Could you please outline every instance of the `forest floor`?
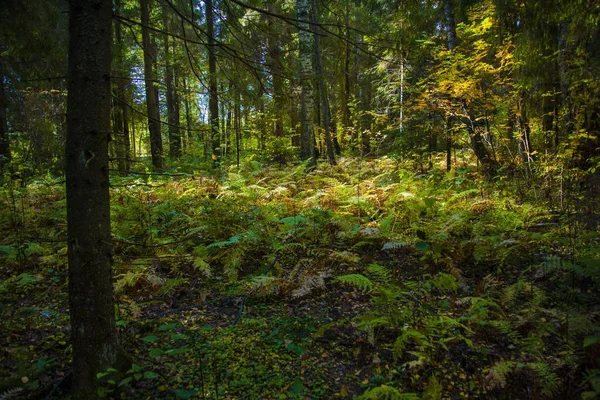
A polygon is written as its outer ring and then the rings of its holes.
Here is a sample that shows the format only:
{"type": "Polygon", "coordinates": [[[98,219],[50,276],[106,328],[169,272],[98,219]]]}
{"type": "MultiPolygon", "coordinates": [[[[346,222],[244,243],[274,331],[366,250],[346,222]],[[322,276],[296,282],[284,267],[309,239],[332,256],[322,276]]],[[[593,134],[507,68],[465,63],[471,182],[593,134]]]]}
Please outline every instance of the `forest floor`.
{"type": "MultiPolygon", "coordinates": [[[[544,190],[534,178],[485,181],[469,166],[446,173],[439,169],[416,173],[414,164],[385,157],[371,160],[343,159],[334,167],[325,164],[308,174],[301,165],[277,170],[252,161],[219,172],[199,171],[174,177],[143,175],[111,178],[111,195],[115,294],[118,306],[117,322],[121,343],[135,363],[117,382],[100,375],[102,396],[133,399],[182,398],[225,399],[478,399],[592,399],[600,397],[600,238],[588,212],[595,201],[563,191],[544,190]]],[[[70,363],[64,183],[48,177],[25,185],[10,181],[2,187],[0,273],[0,399],[37,398],[65,398],[69,385],[70,363]]]]}

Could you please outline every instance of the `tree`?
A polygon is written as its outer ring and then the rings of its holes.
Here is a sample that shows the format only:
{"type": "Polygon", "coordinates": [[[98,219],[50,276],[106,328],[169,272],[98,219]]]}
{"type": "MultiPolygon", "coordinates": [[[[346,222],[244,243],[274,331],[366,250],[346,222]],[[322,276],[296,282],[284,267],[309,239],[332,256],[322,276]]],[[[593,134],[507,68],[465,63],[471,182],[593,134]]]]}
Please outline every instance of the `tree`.
{"type": "Polygon", "coordinates": [[[332,165],[336,164],[334,152],[334,148],[330,130],[330,114],[327,92],[323,70],[320,40],[320,35],[321,33],[319,27],[318,12],[315,0],[311,0],[312,18],[314,33],[314,57],[316,69],[316,75],[317,85],[320,96],[320,102],[323,126],[326,144],[326,150],[329,161],[332,165]]]}
{"type": "Polygon", "coordinates": [[[158,90],[154,83],[154,74],[153,67],[157,54],[155,45],[151,40],[149,29],[149,25],[150,21],[148,0],[140,0],[144,62],[145,88],[148,119],[148,126],[150,134],[150,139],[152,162],[153,166],[156,170],[161,171],[163,167],[163,161],[162,159],[163,149],[160,125],[160,115],[158,101],[158,90]]]}
{"type": "Polygon", "coordinates": [[[207,47],[208,55],[209,73],[208,77],[209,83],[209,121],[211,129],[211,135],[212,155],[213,159],[218,160],[220,153],[219,113],[218,100],[218,90],[216,70],[216,46],[214,30],[213,4],[212,0],[206,0],[205,3],[206,20],[207,26],[206,30],[208,38],[208,43],[207,47]]]}
{"type": "Polygon", "coordinates": [[[181,153],[181,138],[179,113],[180,115],[179,98],[177,91],[177,77],[175,73],[174,58],[176,48],[174,40],[171,48],[168,31],[173,31],[173,26],[171,16],[168,11],[170,9],[166,3],[162,3],[163,23],[165,32],[163,41],[164,47],[165,73],[167,113],[168,118],[169,156],[174,159],[180,157],[181,153]]]}
{"type": "Polygon", "coordinates": [[[306,160],[311,159],[311,164],[316,166],[316,157],[314,145],[314,130],[313,119],[314,105],[312,85],[311,81],[313,73],[313,40],[308,23],[310,14],[308,0],[297,0],[297,12],[299,23],[298,22],[299,34],[299,52],[300,84],[301,88],[300,101],[300,122],[301,126],[300,145],[300,160],[306,160]]]}
{"type": "MultiPolygon", "coordinates": [[[[124,56],[125,50],[122,35],[121,22],[118,18],[114,20],[115,34],[115,45],[116,49],[115,60],[115,69],[118,75],[117,79],[116,96],[114,103],[114,115],[113,139],[116,143],[115,147],[118,159],[118,165],[119,171],[125,175],[130,168],[130,147],[131,147],[129,134],[127,105],[125,100],[127,77],[129,72],[124,63],[124,56]]],[[[115,0],[115,5],[116,11],[120,14],[122,10],[121,0],[115,0]]]]}
{"type": "Polygon", "coordinates": [[[111,276],[111,245],[109,189],[108,150],[110,134],[110,118],[111,96],[110,80],[112,35],[111,28],[112,2],[108,0],[83,0],[70,2],[68,92],[67,109],[66,175],[70,314],[71,318],[71,340],[73,348],[74,399],[87,399],[96,398],[96,374],[114,364],[117,359],[118,350],[111,276]]]}
{"type": "Polygon", "coordinates": [[[4,165],[9,161],[11,157],[8,127],[7,119],[6,114],[6,100],[4,86],[3,59],[0,54],[0,173],[2,173],[4,169],[4,165]]]}

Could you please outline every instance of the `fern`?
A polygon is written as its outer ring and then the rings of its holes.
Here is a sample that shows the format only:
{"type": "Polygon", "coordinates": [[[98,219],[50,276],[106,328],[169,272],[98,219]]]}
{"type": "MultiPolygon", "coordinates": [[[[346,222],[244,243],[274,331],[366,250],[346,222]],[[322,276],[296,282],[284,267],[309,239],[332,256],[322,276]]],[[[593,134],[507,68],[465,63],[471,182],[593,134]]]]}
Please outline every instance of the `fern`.
{"type": "Polygon", "coordinates": [[[487,389],[494,389],[499,387],[502,388],[506,387],[507,381],[507,377],[509,373],[513,372],[517,364],[513,361],[500,361],[492,366],[488,372],[485,378],[486,385],[487,389]]]}
{"type": "Polygon", "coordinates": [[[388,283],[391,278],[391,274],[390,270],[384,267],[377,264],[371,264],[366,268],[373,281],[381,283],[388,283]]]}
{"type": "Polygon", "coordinates": [[[466,197],[470,195],[477,194],[479,193],[479,189],[470,189],[456,194],[452,196],[446,201],[445,206],[447,206],[452,203],[462,198],[466,197]]]}
{"type": "Polygon", "coordinates": [[[166,280],[163,285],[158,294],[162,296],[167,294],[169,293],[176,288],[186,283],[187,283],[187,279],[182,277],[177,277],[179,278],[170,278],[166,280]]]}
{"type": "Polygon", "coordinates": [[[364,292],[369,292],[373,289],[374,285],[372,281],[364,275],[360,274],[349,274],[347,275],[343,275],[336,278],[337,281],[356,287],[360,290],[364,292]]]}
{"type": "Polygon", "coordinates": [[[22,391],[23,393],[23,388],[17,387],[15,388],[9,389],[1,393],[0,394],[0,400],[7,400],[15,398],[21,394],[22,391]]]}
{"type": "Polygon", "coordinates": [[[407,329],[399,336],[394,343],[393,348],[393,353],[396,358],[400,358],[402,357],[407,346],[411,341],[419,345],[424,345],[428,343],[428,339],[426,335],[416,330],[412,329],[407,329]]]}
{"type": "Polygon", "coordinates": [[[395,241],[385,242],[382,248],[383,251],[387,251],[399,249],[407,246],[408,244],[407,242],[397,241],[395,241]]]}
{"type": "Polygon", "coordinates": [[[385,385],[381,385],[380,387],[369,389],[364,393],[356,398],[356,400],[418,400],[419,398],[417,394],[411,393],[403,393],[396,389],[390,386],[385,385]]]}
{"type": "Polygon", "coordinates": [[[553,398],[557,393],[560,388],[561,382],[559,377],[552,369],[547,363],[540,362],[531,363],[527,363],[526,366],[534,375],[537,381],[537,385],[540,389],[542,396],[549,398],[553,398]]]}

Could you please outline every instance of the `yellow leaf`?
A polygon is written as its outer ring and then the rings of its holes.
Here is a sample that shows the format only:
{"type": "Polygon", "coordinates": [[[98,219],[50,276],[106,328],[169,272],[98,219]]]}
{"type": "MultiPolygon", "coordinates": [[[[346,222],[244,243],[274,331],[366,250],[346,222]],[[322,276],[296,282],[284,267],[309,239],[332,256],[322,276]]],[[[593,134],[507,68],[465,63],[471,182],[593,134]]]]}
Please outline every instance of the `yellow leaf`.
{"type": "Polygon", "coordinates": [[[342,386],[339,393],[342,396],[348,396],[349,394],[349,392],[345,386],[342,386]]]}
{"type": "Polygon", "coordinates": [[[29,378],[26,376],[22,377],[21,378],[21,382],[22,380],[23,384],[27,384],[29,382],[29,378]]]}

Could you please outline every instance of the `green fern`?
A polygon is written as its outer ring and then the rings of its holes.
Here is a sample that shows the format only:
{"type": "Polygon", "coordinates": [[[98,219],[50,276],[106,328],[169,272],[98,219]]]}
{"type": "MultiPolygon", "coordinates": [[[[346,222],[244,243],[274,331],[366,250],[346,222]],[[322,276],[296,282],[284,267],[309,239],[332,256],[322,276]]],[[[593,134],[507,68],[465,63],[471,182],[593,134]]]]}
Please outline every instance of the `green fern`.
{"type": "Polygon", "coordinates": [[[384,267],[377,264],[371,264],[366,268],[373,281],[381,283],[388,283],[391,278],[391,271],[387,268],[384,267]]]}
{"type": "Polygon", "coordinates": [[[486,386],[489,389],[502,388],[506,387],[508,374],[512,372],[516,368],[517,363],[513,361],[500,361],[493,365],[489,370],[485,378],[486,386]]]}
{"type": "Polygon", "coordinates": [[[525,364],[527,368],[532,371],[536,379],[536,383],[539,388],[542,395],[547,398],[554,398],[561,386],[561,381],[559,377],[546,362],[533,362],[525,364]]]}
{"type": "Polygon", "coordinates": [[[407,329],[398,337],[394,343],[393,348],[394,357],[398,358],[402,357],[407,346],[411,341],[419,345],[425,346],[429,344],[427,336],[420,332],[416,330],[412,329],[407,329]]]}
{"type": "Polygon", "coordinates": [[[356,400],[418,400],[419,398],[417,394],[411,393],[403,393],[396,389],[390,386],[385,385],[381,385],[380,387],[369,389],[364,393],[356,398],[356,400]]]}
{"type": "Polygon", "coordinates": [[[360,290],[364,292],[370,292],[374,288],[374,284],[370,279],[365,276],[361,274],[349,274],[347,275],[343,275],[336,278],[337,281],[356,287],[360,290]]]}

